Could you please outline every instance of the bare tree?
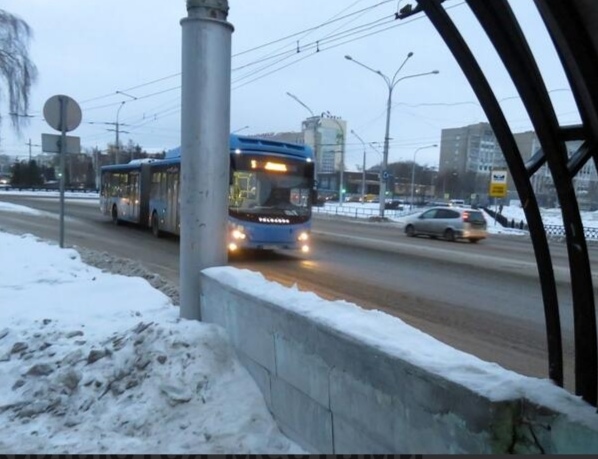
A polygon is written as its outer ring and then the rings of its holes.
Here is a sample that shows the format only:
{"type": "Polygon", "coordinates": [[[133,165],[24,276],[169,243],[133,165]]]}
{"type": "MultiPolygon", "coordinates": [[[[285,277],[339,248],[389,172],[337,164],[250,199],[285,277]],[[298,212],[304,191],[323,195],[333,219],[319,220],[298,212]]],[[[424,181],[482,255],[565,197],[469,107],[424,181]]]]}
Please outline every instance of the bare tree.
{"type": "MultiPolygon", "coordinates": [[[[8,94],[8,105],[13,127],[17,133],[27,120],[23,115],[27,113],[29,106],[29,96],[31,87],[37,76],[37,69],[29,57],[28,51],[29,41],[32,35],[32,30],[26,22],[4,10],[0,9],[0,80],[0,103],[8,94]]],[[[0,115],[0,123],[2,119],[0,115]]]]}

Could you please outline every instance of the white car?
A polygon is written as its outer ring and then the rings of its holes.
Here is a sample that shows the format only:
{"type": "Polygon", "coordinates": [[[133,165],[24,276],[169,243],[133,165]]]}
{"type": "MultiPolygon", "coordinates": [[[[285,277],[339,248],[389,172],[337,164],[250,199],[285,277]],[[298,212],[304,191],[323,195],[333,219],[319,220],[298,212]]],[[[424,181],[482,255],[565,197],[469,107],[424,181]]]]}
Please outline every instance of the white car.
{"type": "Polygon", "coordinates": [[[482,212],[478,210],[454,207],[433,207],[425,211],[408,221],[405,227],[405,234],[411,237],[419,235],[424,235],[435,238],[441,237],[449,241],[454,241],[458,239],[466,239],[473,243],[475,243],[487,237],[487,224],[482,212]]]}

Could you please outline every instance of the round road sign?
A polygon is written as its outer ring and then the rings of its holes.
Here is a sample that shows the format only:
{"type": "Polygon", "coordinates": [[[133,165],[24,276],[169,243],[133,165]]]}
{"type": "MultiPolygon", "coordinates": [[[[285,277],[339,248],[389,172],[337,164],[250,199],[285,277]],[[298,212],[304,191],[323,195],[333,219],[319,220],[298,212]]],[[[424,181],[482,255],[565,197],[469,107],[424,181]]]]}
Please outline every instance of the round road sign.
{"type": "Polygon", "coordinates": [[[64,95],[55,95],[48,99],[45,104],[43,110],[44,117],[47,123],[56,130],[68,132],[77,128],[81,122],[82,114],[80,107],[76,101],[68,96],[64,95]],[[65,120],[64,130],[61,120],[65,120]],[[65,110],[64,119],[62,115],[62,110],[65,110]]]}

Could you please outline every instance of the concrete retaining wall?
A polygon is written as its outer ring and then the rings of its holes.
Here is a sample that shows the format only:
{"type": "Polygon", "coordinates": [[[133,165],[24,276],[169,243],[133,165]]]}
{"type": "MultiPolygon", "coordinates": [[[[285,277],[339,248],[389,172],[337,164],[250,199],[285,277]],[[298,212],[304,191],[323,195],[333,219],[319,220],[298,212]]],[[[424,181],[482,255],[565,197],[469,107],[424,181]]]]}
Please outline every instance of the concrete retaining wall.
{"type": "MultiPolygon", "coordinates": [[[[545,406],[525,396],[498,400],[398,357],[382,347],[374,345],[290,308],[282,301],[274,302],[267,299],[268,295],[253,294],[235,284],[235,268],[212,268],[202,272],[202,320],[220,325],[227,330],[240,358],[259,386],[269,408],[285,434],[312,453],[424,453],[598,453],[598,416],[592,408],[564,391],[545,383],[546,391],[554,391],[554,402],[545,406]]],[[[259,291],[285,288],[271,282],[270,288],[260,275],[256,274],[256,287],[259,291]]],[[[312,301],[314,295],[287,288],[289,303],[304,295],[312,301]]],[[[533,386],[521,388],[522,393],[537,391],[532,383],[539,381],[528,378],[533,386]]]]}

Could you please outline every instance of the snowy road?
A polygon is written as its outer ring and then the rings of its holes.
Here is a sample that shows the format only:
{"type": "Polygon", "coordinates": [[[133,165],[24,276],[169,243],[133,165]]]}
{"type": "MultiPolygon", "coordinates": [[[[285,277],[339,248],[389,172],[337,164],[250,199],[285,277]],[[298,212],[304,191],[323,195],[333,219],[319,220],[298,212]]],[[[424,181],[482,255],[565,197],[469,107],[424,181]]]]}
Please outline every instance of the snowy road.
{"type": "MultiPolygon", "coordinates": [[[[545,377],[547,363],[541,298],[530,244],[526,239],[494,237],[478,245],[466,244],[453,244],[425,239],[407,239],[402,236],[398,227],[388,228],[319,218],[315,224],[314,251],[309,258],[284,254],[272,254],[235,258],[231,264],[261,272],[270,279],[286,285],[297,284],[301,289],[315,292],[328,299],[345,299],[367,308],[383,309],[451,345],[524,374],[545,377]]],[[[178,282],[178,243],[176,238],[154,239],[149,232],[132,227],[113,227],[91,203],[71,202],[66,209],[70,218],[65,242],[140,261],[150,270],[158,273],[174,282],[178,282]]],[[[19,232],[30,232],[56,241],[57,229],[55,217],[2,213],[1,226],[19,232]]],[[[563,247],[555,244],[554,251],[555,264],[562,270],[559,291],[563,308],[563,324],[568,331],[571,327],[569,288],[566,281],[563,247]]],[[[49,213],[56,212],[56,203],[48,200],[20,198],[20,203],[49,213]]],[[[568,362],[572,362],[572,339],[568,333],[565,337],[565,355],[568,362]]]]}

